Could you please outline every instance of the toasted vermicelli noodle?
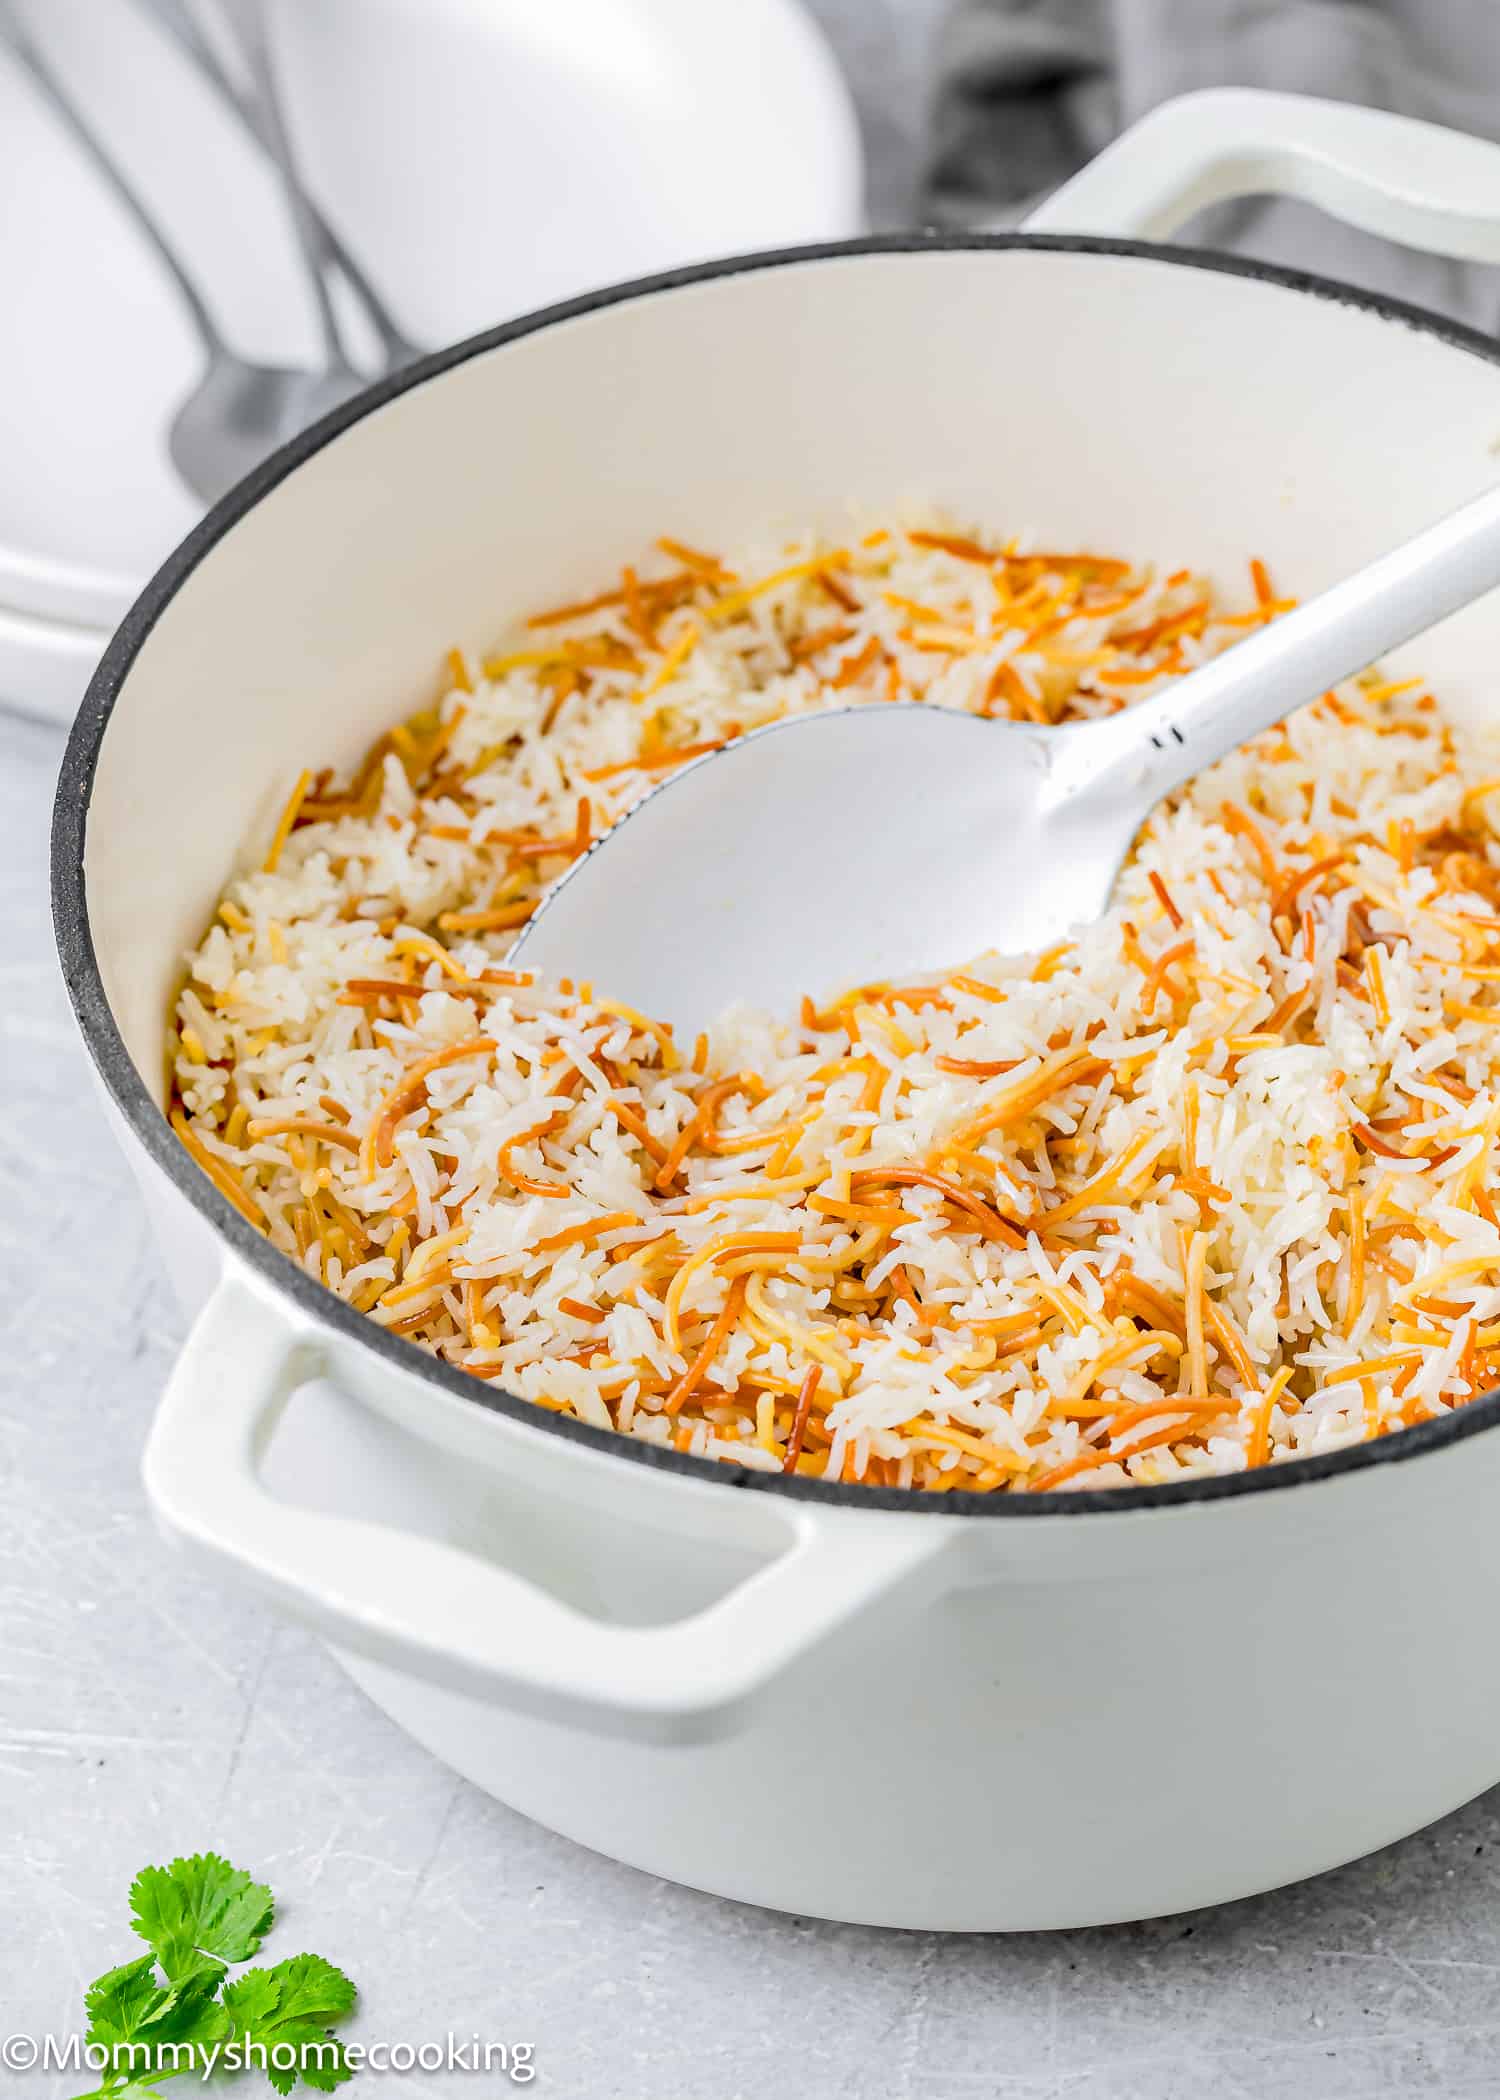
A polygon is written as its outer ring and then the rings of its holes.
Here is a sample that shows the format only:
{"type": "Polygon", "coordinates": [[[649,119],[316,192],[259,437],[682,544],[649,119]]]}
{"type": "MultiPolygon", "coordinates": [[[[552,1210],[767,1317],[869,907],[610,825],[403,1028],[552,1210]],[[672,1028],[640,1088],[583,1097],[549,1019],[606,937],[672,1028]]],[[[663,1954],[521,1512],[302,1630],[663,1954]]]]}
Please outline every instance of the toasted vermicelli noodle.
{"type": "Polygon", "coordinates": [[[584,603],[543,611],[483,665],[454,650],[433,706],[383,737],[352,777],[301,776],[261,865],[230,883],[176,1003],[172,1120],[199,1164],[272,1241],[372,1319],[479,1378],[586,1422],[745,1466],[889,1486],[992,1490],[1165,1481],[1334,1449],[1445,1413],[1490,1385],[1500,1347],[1500,1226],[1490,1197],[1500,1112],[1500,855],[1489,826],[1488,763],[1419,686],[1348,685],[1212,769],[1152,816],[1105,919],[1037,957],[987,957],[922,980],[845,990],[789,1019],[737,1010],[692,1044],[591,986],[537,983],[503,959],[543,888],[665,771],[742,730],[791,713],[895,698],[1044,721],[1112,713],[1284,609],[1259,562],[1246,610],[1223,610],[1200,578],[970,536],[939,521],[721,559],[670,540],[584,603]]]}

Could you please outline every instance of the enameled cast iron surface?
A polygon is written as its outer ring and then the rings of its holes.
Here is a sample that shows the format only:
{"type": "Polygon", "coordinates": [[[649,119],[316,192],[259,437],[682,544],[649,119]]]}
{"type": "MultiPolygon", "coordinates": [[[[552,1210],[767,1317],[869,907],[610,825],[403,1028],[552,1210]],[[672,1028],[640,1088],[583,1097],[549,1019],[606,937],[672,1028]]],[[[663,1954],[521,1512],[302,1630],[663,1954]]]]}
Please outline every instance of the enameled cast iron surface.
{"type": "Polygon", "coordinates": [[[65,751],[58,783],[52,830],[52,893],[56,937],[65,981],[82,1032],[105,1087],[145,1151],[239,1256],[303,1311],[400,1368],[429,1378],[454,1396],[630,1463],[651,1466],[704,1482],[854,1508],[1008,1519],[1144,1510],[1282,1491],[1434,1450],[1500,1424],[1500,1389],[1435,1420],[1337,1453],[1288,1461],[1251,1473],[1218,1475],[1179,1484],[1038,1495],[955,1493],[941,1497],[771,1474],[690,1456],[560,1416],[475,1381],[368,1320],[274,1247],[225,1200],[179,1144],[126,1049],[103,983],[91,928],[84,860],[91,794],[103,742],[138,655],[166,608],[228,532],[303,463],[355,423],[411,389],[440,383],[444,374],[480,355],[577,317],[686,286],[744,273],[860,256],[1040,250],[1148,260],[1203,274],[1250,278],[1357,309],[1500,367],[1500,346],[1488,337],[1425,310],[1308,274],[1202,251],[1087,237],[897,235],[737,257],[612,288],[509,323],[433,355],[371,388],[281,449],[214,508],[154,577],[117,632],[90,686],[65,751]]]}

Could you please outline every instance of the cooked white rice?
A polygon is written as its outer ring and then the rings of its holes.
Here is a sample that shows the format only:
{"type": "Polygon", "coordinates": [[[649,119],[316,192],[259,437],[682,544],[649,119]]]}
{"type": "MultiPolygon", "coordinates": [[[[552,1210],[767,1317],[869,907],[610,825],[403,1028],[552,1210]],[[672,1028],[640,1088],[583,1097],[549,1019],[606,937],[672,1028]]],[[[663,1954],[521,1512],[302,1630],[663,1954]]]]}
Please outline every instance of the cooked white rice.
{"type": "Polygon", "coordinates": [[[750,1467],[929,1490],[1106,1486],[1228,1471],[1339,1447],[1441,1414],[1489,1386],[1500,1337],[1500,1232],[1489,1194],[1500,1113],[1500,856],[1486,818],[1485,761],[1418,688],[1346,687],[1203,776],[1150,821],[1106,919],[1043,957],[989,958],[918,986],[861,987],[789,1021],[738,1011],[692,1046],[588,987],[540,985],[502,970],[515,927],[583,842],[691,751],[783,714],[894,696],[1042,719],[1110,713],[1282,609],[1258,564],[1248,610],[1225,612],[1196,578],[959,536],[939,523],[714,559],[670,543],[573,617],[542,616],[481,668],[455,652],[437,705],[383,740],[353,783],[302,778],[264,865],[230,883],[176,1005],[173,1121],[201,1165],[278,1246],[375,1320],[478,1377],[590,1423],[750,1467]]]}

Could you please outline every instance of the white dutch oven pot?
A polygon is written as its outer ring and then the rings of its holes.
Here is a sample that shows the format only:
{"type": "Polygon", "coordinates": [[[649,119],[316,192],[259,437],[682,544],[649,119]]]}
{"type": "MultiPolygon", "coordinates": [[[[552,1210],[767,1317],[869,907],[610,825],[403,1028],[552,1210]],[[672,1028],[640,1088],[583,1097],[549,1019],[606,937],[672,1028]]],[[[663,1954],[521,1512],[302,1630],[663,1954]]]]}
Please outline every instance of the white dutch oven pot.
{"type": "MultiPolygon", "coordinates": [[[[247,1580],[325,1636],[369,1694],[445,1761],[542,1822],[656,1874],[786,1910],[916,1928],[1037,1928],[1133,1918],[1234,1897],[1331,1866],[1412,1830],[1500,1778],[1500,1397],[1360,1450],[1182,1488],[943,1500],[747,1474],[608,1436],[481,1387],[375,1328],[266,1246],[201,1177],[161,1120],[163,1020],[179,968],[242,841],[256,842],[301,763],[348,761],[429,687],[440,650],[590,584],[659,530],[721,547],[777,526],[929,497],[995,524],[1205,568],[1238,591],[1253,553],[1288,587],[1311,593],[1488,485],[1500,450],[1500,357],[1491,342],[1428,315],[1271,268],[1146,245],[1203,204],[1244,191],[1298,193],[1378,232],[1461,256],[1500,260],[1500,151],[1383,114],[1225,91],[1161,109],[1056,197],[1026,234],[983,241],[901,236],[724,263],[581,300],[449,351],[376,391],[276,458],[211,515],[150,587],[112,644],[69,745],[56,809],[55,886],[60,948],[76,1009],[184,1293],[201,1308],[150,1436],[145,1481],[161,1523],[213,1569],[247,1580]]],[[[1486,602],[1410,652],[1453,708],[1480,715],[1500,703],[1500,605],[1486,602]]]]}

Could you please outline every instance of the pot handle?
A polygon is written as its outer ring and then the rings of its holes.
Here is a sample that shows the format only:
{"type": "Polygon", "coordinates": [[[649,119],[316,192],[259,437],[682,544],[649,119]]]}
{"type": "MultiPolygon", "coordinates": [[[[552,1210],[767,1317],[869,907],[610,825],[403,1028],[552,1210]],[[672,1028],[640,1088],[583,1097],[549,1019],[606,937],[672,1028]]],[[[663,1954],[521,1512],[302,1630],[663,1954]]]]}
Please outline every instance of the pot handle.
{"type": "Polygon", "coordinates": [[[582,1614],[512,1570],[461,1548],[371,1522],[317,1511],[281,1500],[264,1486],[259,1471],[283,1410],[298,1386],[330,1369],[316,1326],[293,1327],[279,1304],[231,1266],[184,1344],[153,1424],[143,1459],[144,1482],[159,1523],[177,1541],[261,1589],[338,1646],[446,1688],[607,1733],[660,1742],[700,1740],[734,1731],[759,1697],[796,1661],[837,1636],[899,1586],[916,1597],[954,1539],[955,1525],[939,1516],[896,1517],[785,1504],[788,1549],[690,1619],[657,1626],[612,1625],[582,1614]]]}
{"type": "Polygon", "coordinates": [[[1161,104],[1118,138],[1028,217],[1028,233],[1115,235],[1164,240],[1198,210],[1239,196],[1271,194],[1300,198],[1354,226],[1406,245],[1472,261],[1500,261],[1500,145],[1394,113],[1300,95],[1241,88],[1214,88],[1191,93],[1161,104]]]}

